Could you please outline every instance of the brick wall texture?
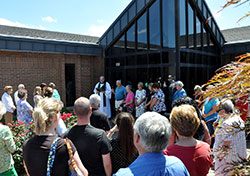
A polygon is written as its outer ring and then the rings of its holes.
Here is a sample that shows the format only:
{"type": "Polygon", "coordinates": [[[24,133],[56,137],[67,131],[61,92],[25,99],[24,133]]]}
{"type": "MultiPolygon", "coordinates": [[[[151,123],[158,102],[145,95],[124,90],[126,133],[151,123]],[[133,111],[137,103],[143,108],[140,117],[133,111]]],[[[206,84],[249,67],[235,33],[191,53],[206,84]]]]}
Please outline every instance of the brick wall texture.
{"type": "Polygon", "coordinates": [[[66,101],[66,94],[65,71],[65,64],[75,64],[75,74],[76,94],[76,98],[82,96],[89,97],[93,90],[94,86],[99,80],[99,76],[104,74],[104,59],[99,56],[94,56],[71,54],[43,53],[33,52],[0,51],[0,92],[2,97],[3,92],[3,88],[7,85],[12,85],[14,93],[17,89],[18,84],[23,83],[28,91],[28,102],[33,105],[33,90],[35,86],[39,85],[43,82],[47,83],[54,82],[56,85],[62,100],[65,105],[66,101]]]}

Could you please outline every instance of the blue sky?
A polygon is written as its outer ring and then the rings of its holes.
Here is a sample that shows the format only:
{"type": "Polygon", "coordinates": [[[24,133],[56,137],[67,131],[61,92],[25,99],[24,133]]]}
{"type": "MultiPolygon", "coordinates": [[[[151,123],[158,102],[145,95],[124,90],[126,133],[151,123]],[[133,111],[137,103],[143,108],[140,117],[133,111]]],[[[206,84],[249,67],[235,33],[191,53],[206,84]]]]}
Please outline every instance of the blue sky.
{"type": "MultiPolygon", "coordinates": [[[[1,1],[0,12],[0,24],[7,25],[25,27],[49,30],[97,36],[101,36],[103,33],[118,16],[131,0],[8,0],[4,1],[1,1]]],[[[250,18],[248,18],[239,23],[235,22],[248,11],[249,3],[243,7],[226,9],[221,13],[215,15],[218,23],[221,29],[246,26],[246,25],[250,25],[250,18]]],[[[226,0],[207,0],[208,5],[213,13],[217,12],[226,0]]]]}

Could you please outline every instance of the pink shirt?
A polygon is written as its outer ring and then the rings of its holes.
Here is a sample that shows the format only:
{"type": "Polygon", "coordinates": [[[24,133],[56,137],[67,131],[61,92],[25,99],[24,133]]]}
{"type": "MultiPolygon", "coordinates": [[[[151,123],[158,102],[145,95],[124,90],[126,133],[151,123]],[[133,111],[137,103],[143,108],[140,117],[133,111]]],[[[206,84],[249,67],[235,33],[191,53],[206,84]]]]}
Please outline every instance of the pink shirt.
{"type": "MultiPolygon", "coordinates": [[[[131,92],[127,94],[125,102],[128,103],[129,103],[132,99],[133,101],[135,97],[134,98],[134,94],[135,93],[131,92]]],[[[132,103],[127,107],[133,107],[134,105],[134,100],[133,102],[133,103],[132,103]]]]}

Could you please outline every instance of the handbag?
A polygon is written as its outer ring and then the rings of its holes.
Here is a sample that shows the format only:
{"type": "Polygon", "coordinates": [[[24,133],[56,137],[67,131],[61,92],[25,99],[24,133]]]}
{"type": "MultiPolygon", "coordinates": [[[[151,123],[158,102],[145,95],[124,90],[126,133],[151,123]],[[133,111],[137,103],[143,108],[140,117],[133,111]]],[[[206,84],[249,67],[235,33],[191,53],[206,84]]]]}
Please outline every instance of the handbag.
{"type": "Polygon", "coordinates": [[[80,170],[79,170],[78,166],[77,166],[75,161],[73,157],[73,153],[72,148],[71,146],[68,138],[63,139],[65,140],[68,151],[69,157],[70,158],[69,161],[69,166],[70,174],[68,175],[75,176],[84,176],[80,170]]]}

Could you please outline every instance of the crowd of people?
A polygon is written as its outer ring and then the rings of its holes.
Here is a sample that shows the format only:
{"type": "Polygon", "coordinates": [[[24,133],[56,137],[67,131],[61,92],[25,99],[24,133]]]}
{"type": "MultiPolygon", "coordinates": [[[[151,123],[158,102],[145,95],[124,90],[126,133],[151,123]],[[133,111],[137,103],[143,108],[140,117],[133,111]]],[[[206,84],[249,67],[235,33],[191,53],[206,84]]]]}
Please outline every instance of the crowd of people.
{"type": "MultiPolygon", "coordinates": [[[[236,112],[235,103],[225,98],[205,97],[201,86],[194,86],[194,98],[188,97],[184,89],[184,84],[180,81],[171,80],[169,88],[173,94],[165,95],[161,87],[161,82],[150,83],[146,84],[139,82],[135,94],[131,85],[123,86],[121,80],[116,81],[117,88],[112,90],[109,84],[102,75],[94,88],[93,93],[89,98],[81,97],[75,100],[73,111],[77,118],[77,123],[70,129],[66,129],[65,125],[60,117],[63,104],[60,100],[60,96],[53,82],[48,86],[44,83],[34,88],[34,109],[27,101],[27,92],[23,83],[19,85],[13,101],[11,97],[13,90],[11,86],[6,86],[0,104],[0,119],[4,116],[5,124],[13,122],[13,114],[16,110],[17,119],[25,124],[25,128],[28,128],[29,122],[33,121],[35,126],[35,136],[27,140],[23,146],[23,161],[27,175],[35,176],[54,175],[76,175],[108,176],[112,175],[121,176],[142,176],[147,175],[168,176],[206,176],[211,168],[215,168],[215,175],[230,175],[230,162],[234,162],[246,157],[246,139],[243,120],[236,112]],[[112,117],[110,100],[113,94],[115,98],[115,105],[116,115],[112,117]],[[166,98],[172,100],[170,116],[166,111],[168,107],[165,103],[166,98]],[[215,151],[213,157],[211,154],[211,150],[215,151]],[[219,151],[227,151],[222,153],[218,154],[219,151]],[[235,128],[236,122],[239,128],[235,128]]],[[[15,146],[10,129],[4,125],[0,125],[0,175],[17,175],[11,153],[15,152],[15,146]]],[[[212,89],[209,85],[206,89],[212,89]]]]}

